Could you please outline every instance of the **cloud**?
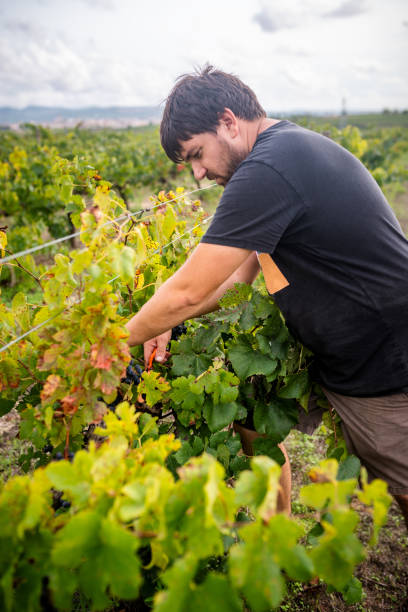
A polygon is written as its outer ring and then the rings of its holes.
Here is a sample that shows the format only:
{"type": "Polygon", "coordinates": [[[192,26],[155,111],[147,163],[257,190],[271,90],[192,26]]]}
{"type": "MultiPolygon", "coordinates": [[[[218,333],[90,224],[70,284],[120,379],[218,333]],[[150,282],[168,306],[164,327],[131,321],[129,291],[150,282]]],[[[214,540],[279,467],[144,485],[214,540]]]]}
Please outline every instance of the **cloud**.
{"type": "Polygon", "coordinates": [[[332,11],[323,14],[323,17],[332,18],[346,18],[355,16],[363,13],[367,11],[366,0],[346,0],[342,4],[332,11]]]}
{"type": "Polygon", "coordinates": [[[262,30],[269,33],[273,33],[286,28],[290,28],[296,25],[291,17],[286,13],[280,13],[263,6],[259,13],[258,13],[253,16],[253,21],[259,24],[262,30]]]}
{"type": "Polygon", "coordinates": [[[275,47],[273,51],[277,54],[292,57],[310,57],[311,54],[307,51],[303,49],[281,44],[275,47]]]}
{"type": "Polygon", "coordinates": [[[367,60],[357,60],[352,63],[350,67],[355,73],[359,75],[367,78],[371,78],[375,76],[387,74],[387,70],[381,63],[373,61],[367,60]]]}
{"type": "Polygon", "coordinates": [[[72,44],[57,37],[50,37],[41,39],[27,38],[15,36],[12,44],[0,37],[0,105],[23,106],[27,104],[74,106],[79,106],[91,104],[98,100],[100,104],[113,104],[134,105],[143,104],[145,98],[153,102],[158,99],[157,84],[161,82],[156,70],[144,65],[135,66],[130,59],[125,60],[92,52],[85,56],[72,44]]]}
{"type": "Polygon", "coordinates": [[[21,36],[25,38],[36,39],[43,38],[46,34],[46,30],[30,21],[18,20],[10,20],[4,23],[4,28],[8,35],[13,34],[13,36],[21,36]]]}
{"type": "Polygon", "coordinates": [[[99,10],[101,9],[109,11],[113,11],[115,9],[114,5],[113,0],[79,0],[79,2],[88,5],[91,9],[95,10],[99,10]]]}

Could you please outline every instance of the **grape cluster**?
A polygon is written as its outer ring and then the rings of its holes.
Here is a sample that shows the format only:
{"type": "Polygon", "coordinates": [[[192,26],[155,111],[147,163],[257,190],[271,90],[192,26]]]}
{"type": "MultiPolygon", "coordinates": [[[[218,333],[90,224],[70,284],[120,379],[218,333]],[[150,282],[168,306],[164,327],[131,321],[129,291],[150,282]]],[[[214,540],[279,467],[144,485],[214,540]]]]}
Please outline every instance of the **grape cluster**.
{"type": "Polygon", "coordinates": [[[134,383],[132,384],[138,385],[140,381],[141,376],[143,372],[143,370],[140,365],[137,364],[134,359],[132,359],[126,369],[126,376],[120,381],[129,384],[134,383]]]}
{"type": "Polygon", "coordinates": [[[187,330],[186,326],[182,323],[172,328],[171,340],[173,340],[177,341],[181,335],[185,334],[187,330]]]}
{"type": "MultiPolygon", "coordinates": [[[[59,461],[64,459],[64,454],[61,452],[57,452],[56,454],[55,452],[54,459],[55,461],[59,461]]],[[[73,451],[69,451],[68,454],[68,459],[71,463],[74,458],[75,454],[73,451]]]]}
{"type": "Polygon", "coordinates": [[[63,492],[54,490],[52,492],[53,497],[52,506],[54,510],[58,510],[61,509],[66,510],[70,508],[71,504],[69,501],[63,498],[63,492]]]}

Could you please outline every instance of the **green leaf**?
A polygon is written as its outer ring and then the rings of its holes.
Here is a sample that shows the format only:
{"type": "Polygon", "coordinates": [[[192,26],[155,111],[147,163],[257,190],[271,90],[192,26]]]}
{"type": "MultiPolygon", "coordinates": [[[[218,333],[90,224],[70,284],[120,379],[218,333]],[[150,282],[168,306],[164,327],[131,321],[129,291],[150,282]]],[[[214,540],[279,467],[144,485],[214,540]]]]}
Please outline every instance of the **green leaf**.
{"type": "Polygon", "coordinates": [[[280,465],[284,464],[286,460],[282,452],[273,439],[260,437],[255,439],[252,443],[254,455],[265,455],[271,458],[275,461],[280,465]]]}
{"type": "Polygon", "coordinates": [[[181,406],[184,410],[188,410],[193,412],[197,412],[197,409],[201,408],[204,401],[204,396],[201,388],[195,381],[195,377],[191,375],[187,377],[179,377],[171,382],[172,388],[169,397],[177,406],[181,406]]]}
{"type": "Polygon", "coordinates": [[[290,398],[299,399],[306,393],[309,388],[310,384],[309,376],[307,370],[303,370],[303,371],[287,376],[285,380],[286,384],[279,390],[278,395],[283,398],[290,398]]]}
{"type": "Polygon", "coordinates": [[[0,398],[0,416],[2,416],[8,413],[13,407],[15,403],[15,400],[0,398]]]}
{"type": "Polygon", "coordinates": [[[288,517],[283,514],[276,514],[269,522],[266,530],[266,534],[273,557],[286,572],[290,578],[306,582],[312,578],[314,574],[314,569],[312,561],[307,554],[305,549],[296,542],[304,535],[304,530],[300,525],[295,523],[288,517]]]}
{"type": "Polygon", "coordinates": [[[215,366],[212,366],[209,372],[204,375],[200,380],[198,384],[200,389],[204,389],[209,394],[211,394],[214,404],[232,402],[237,399],[239,379],[231,372],[221,369],[215,369],[215,366]]]}
{"type": "Polygon", "coordinates": [[[52,554],[52,561],[56,566],[70,569],[78,567],[90,554],[93,549],[98,546],[101,521],[101,517],[96,512],[89,510],[85,510],[72,517],[68,523],[63,528],[59,530],[56,536],[54,548],[52,554]]]}
{"type": "Polygon", "coordinates": [[[154,608],[155,612],[188,612],[191,595],[191,586],[197,567],[197,561],[190,553],[184,557],[179,559],[163,574],[162,579],[168,588],[156,594],[154,602],[154,608]]]}
{"type": "Polygon", "coordinates": [[[126,246],[121,249],[118,258],[115,263],[116,270],[119,275],[121,279],[125,284],[130,284],[133,280],[135,271],[136,263],[136,252],[130,246],[126,246]]]}
{"type": "Polygon", "coordinates": [[[172,355],[172,374],[175,376],[186,376],[193,375],[195,378],[208,369],[212,363],[213,356],[215,356],[215,352],[211,352],[200,354],[196,354],[192,347],[193,340],[190,336],[186,338],[182,338],[178,343],[172,343],[172,350],[174,351],[172,355]]]}
{"type": "Polygon", "coordinates": [[[246,303],[239,321],[239,326],[242,331],[248,331],[252,329],[257,324],[258,320],[256,316],[255,317],[254,307],[250,301],[247,305],[246,303]]]}
{"type": "Polygon", "coordinates": [[[392,501],[392,498],[387,490],[387,485],[383,480],[375,479],[369,483],[367,481],[367,472],[363,467],[361,476],[362,484],[362,490],[357,491],[357,495],[360,501],[367,505],[372,506],[373,524],[373,532],[370,541],[370,545],[375,545],[377,541],[379,528],[386,523],[388,509],[392,501]]]}
{"type": "Polygon", "coordinates": [[[270,321],[276,321],[275,328],[282,326],[283,322],[279,310],[273,301],[270,296],[264,296],[255,290],[252,297],[252,301],[255,306],[255,312],[256,316],[263,320],[267,319],[271,317],[270,321]]]}
{"type": "Polygon", "coordinates": [[[241,303],[249,300],[252,293],[252,286],[245,283],[235,283],[233,288],[229,289],[219,301],[220,306],[224,309],[229,309],[241,304],[241,303]]]}
{"type": "Polygon", "coordinates": [[[194,436],[192,446],[192,448],[194,455],[198,455],[202,453],[204,449],[204,444],[202,440],[198,436],[194,436]]]}
{"type": "Polygon", "coordinates": [[[79,505],[86,503],[89,498],[91,491],[91,484],[86,478],[86,469],[85,464],[89,462],[89,455],[84,451],[80,451],[75,458],[74,464],[64,460],[50,463],[46,468],[46,474],[55,489],[68,492],[79,505]],[[85,469],[83,475],[81,475],[82,465],[85,469]],[[84,459],[84,462],[81,461],[81,454],[84,459]]]}
{"type": "Polygon", "coordinates": [[[204,403],[203,415],[207,422],[209,428],[211,432],[217,431],[229,425],[234,419],[238,409],[238,405],[234,402],[223,404],[215,404],[209,399],[204,403]]]}
{"type": "Polygon", "coordinates": [[[192,340],[192,347],[193,351],[198,353],[207,351],[210,346],[217,340],[220,335],[220,331],[219,326],[215,325],[206,327],[202,325],[194,332],[192,340]]]}
{"type": "Polygon", "coordinates": [[[142,376],[142,379],[138,388],[139,393],[145,394],[147,405],[152,406],[161,400],[163,396],[170,388],[170,384],[163,378],[162,378],[158,372],[151,371],[147,372],[145,371],[142,376]]]}
{"type": "Polygon", "coordinates": [[[194,456],[194,452],[191,446],[187,441],[183,442],[181,447],[178,451],[174,453],[174,456],[176,460],[179,465],[182,465],[187,462],[190,458],[194,456]]]}
{"type": "Polygon", "coordinates": [[[337,480],[347,480],[353,478],[358,478],[360,472],[361,466],[360,460],[355,455],[349,455],[345,460],[340,463],[337,475],[337,480]]]}
{"type": "Polygon", "coordinates": [[[277,443],[283,440],[298,421],[298,409],[295,401],[277,398],[273,398],[268,404],[258,402],[255,406],[253,417],[255,429],[258,433],[267,434],[277,443]]]}
{"type": "Polygon", "coordinates": [[[272,608],[276,608],[283,599],[285,592],[285,583],[279,567],[275,562],[266,543],[260,535],[257,526],[250,525],[239,532],[245,536],[245,542],[232,546],[230,550],[230,557],[228,562],[230,579],[237,590],[243,594],[252,612],[264,612],[272,608]]]}
{"type": "MultiPolygon", "coordinates": [[[[98,564],[95,568],[99,581],[102,573],[102,586],[105,582],[113,596],[125,599],[135,599],[138,595],[141,581],[140,568],[140,562],[136,553],[136,550],[139,544],[138,540],[132,532],[126,530],[109,519],[103,519],[101,525],[101,549],[97,551],[98,564]]],[[[90,577],[92,581],[96,580],[90,563],[90,577]]]]}
{"type": "Polygon", "coordinates": [[[195,612],[242,612],[242,602],[233,587],[225,576],[211,573],[207,575],[203,583],[197,586],[192,593],[189,609],[195,612]]]}
{"type": "Polygon", "coordinates": [[[346,604],[351,605],[358,602],[362,600],[363,591],[361,582],[355,577],[353,575],[348,584],[343,588],[342,593],[343,597],[346,604]]]}
{"type": "Polygon", "coordinates": [[[228,345],[228,357],[238,377],[243,380],[252,375],[257,374],[262,374],[267,376],[273,373],[276,369],[277,363],[276,359],[271,358],[254,349],[246,336],[241,336],[236,340],[228,345]]]}
{"type": "Polygon", "coordinates": [[[361,542],[353,532],[358,521],[358,517],[353,510],[344,510],[340,511],[333,511],[332,515],[333,519],[332,525],[323,520],[321,521],[325,531],[321,537],[318,545],[312,550],[310,554],[315,566],[316,571],[320,578],[324,580],[337,590],[342,591],[347,585],[352,577],[354,569],[364,558],[364,549],[361,542]]]}
{"type": "Polygon", "coordinates": [[[256,456],[251,459],[251,471],[246,471],[241,473],[237,481],[235,489],[236,501],[238,505],[246,505],[266,522],[276,513],[276,506],[279,487],[280,469],[276,462],[265,456],[256,456]]]}
{"type": "Polygon", "coordinates": [[[172,235],[177,225],[177,218],[175,214],[174,209],[171,205],[167,204],[166,207],[166,212],[163,220],[162,229],[165,238],[167,242],[172,235]]]}

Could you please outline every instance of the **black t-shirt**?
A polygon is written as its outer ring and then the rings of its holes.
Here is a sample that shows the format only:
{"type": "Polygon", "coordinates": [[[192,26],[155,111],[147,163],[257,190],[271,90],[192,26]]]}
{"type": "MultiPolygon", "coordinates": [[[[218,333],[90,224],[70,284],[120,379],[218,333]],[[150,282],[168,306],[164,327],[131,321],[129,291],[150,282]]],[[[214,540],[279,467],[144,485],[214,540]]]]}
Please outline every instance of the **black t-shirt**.
{"type": "Polygon", "coordinates": [[[316,379],[329,389],[346,395],[367,396],[408,390],[408,243],[393,212],[374,179],[360,161],[346,150],[328,138],[287,121],[280,121],[259,135],[251,152],[239,166],[226,186],[212,222],[202,242],[244,248],[270,254],[290,284],[273,295],[292,334],[313,351],[315,356],[313,371],[316,379]]]}

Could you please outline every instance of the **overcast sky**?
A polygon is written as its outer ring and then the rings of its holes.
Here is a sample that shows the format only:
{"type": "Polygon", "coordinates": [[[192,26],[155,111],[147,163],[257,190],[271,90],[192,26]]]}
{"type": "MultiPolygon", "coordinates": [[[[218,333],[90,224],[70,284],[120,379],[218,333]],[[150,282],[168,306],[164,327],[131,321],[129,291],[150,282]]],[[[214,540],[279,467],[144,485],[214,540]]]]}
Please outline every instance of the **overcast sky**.
{"type": "Polygon", "coordinates": [[[286,112],[298,109],[321,110],[339,110],[344,97],[349,110],[408,108],[408,0],[244,0],[143,0],[0,0],[0,105],[23,107],[30,104],[73,107],[93,105],[157,105],[166,97],[176,77],[207,61],[226,71],[235,73],[253,88],[266,110],[286,112]]]}

